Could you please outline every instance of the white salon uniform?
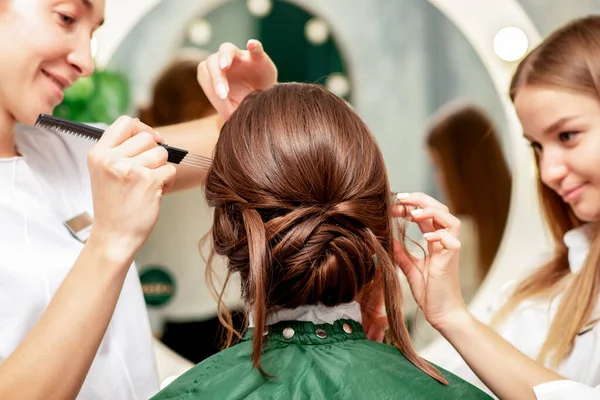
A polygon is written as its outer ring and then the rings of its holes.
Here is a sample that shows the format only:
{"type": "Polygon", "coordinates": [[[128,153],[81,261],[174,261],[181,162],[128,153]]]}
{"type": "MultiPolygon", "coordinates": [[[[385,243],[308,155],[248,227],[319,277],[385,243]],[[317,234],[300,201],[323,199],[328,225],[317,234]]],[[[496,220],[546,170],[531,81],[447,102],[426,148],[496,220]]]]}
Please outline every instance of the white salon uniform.
{"type": "Polygon", "coordinates": [[[535,386],[533,389],[536,396],[537,400],[596,400],[600,399],[600,386],[593,388],[574,381],[564,380],[554,381],[535,386]]]}
{"type": "MultiPolygon", "coordinates": [[[[73,265],[84,245],[64,227],[64,222],[84,212],[92,214],[93,210],[86,156],[93,143],[77,137],[45,131],[38,128],[17,125],[15,136],[17,148],[21,156],[0,160],[0,362],[9,356],[39,319],[48,305],[53,295],[73,265]]],[[[78,399],[145,400],[158,391],[158,382],[150,329],[145,305],[136,269],[131,267],[127,276],[111,322],[79,394],[78,399]]]]}
{"type": "MultiPolygon", "coordinates": [[[[537,299],[526,300],[515,309],[497,329],[498,333],[523,353],[531,358],[536,359],[545,340],[553,318],[558,308],[561,295],[557,295],[552,301],[537,299]]],[[[600,386],[600,325],[596,322],[582,331],[576,338],[572,352],[562,361],[557,369],[547,366],[568,380],[575,381],[591,388],[600,386]]],[[[420,355],[437,364],[490,393],[453,348],[448,344],[443,349],[436,347],[434,351],[425,351],[420,355]]],[[[572,274],[577,274],[582,268],[589,251],[594,225],[588,224],[572,230],[565,234],[564,241],[568,249],[569,266],[572,274]]],[[[482,318],[484,322],[488,323],[503,302],[500,301],[490,309],[488,315],[482,318]]],[[[597,320],[600,315],[600,301],[597,301],[596,306],[589,321],[597,320]]],[[[514,288],[514,284],[509,286],[503,297],[503,301],[508,297],[508,293],[514,288]]]]}

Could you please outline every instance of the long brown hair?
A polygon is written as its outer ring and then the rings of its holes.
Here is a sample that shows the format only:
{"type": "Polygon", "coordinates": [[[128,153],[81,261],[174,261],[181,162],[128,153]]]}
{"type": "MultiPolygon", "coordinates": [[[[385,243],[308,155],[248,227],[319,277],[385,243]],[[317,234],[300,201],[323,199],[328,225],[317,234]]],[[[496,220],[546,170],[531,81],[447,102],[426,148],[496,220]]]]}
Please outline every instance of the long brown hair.
{"type": "Polygon", "coordinates": [[[500,141],[493,123],[484,111],[473,105],[465,103],[454,103],[443,108],[433,121],[426,135],[426,142],[429,150],[433,152],[439,163],[438,168],[445,183],[446,195],[452,212],[458,215],[467,215],[473,218],[477,234],[478,256],[478,277],[480,281],[487,275],[502,240],[509,210],[511,193],[511,174],[502,150],[500,141]]]}
{"type": "MultiPolygon", "coordinates": [[[[600,236],[596,233],[591,249],[581,271],[571,277],[568,259],[568,250],[563,241],[564,233],[581,225],[583,221],[579,220],[568,205],[552,190],[543,184],[538,171],[537,184],[539,190],[541,205],[552,235],[555,247],[555,254],[552,260],[540,268],[520,283],[508,301],[499,311],[492,322],[496,324],[508,315],[523,300],[534,297],[543,296],[550,298],[560,293],[563,285],[567,285],[538,358],[539,362],[548,362],[555,368],[571,351],[578,333],[588,324],[597,299],[600,286],[600,236]]],[[[553,33],[526,57],[520,64],[513,78],[510,89],[510,94],[513,101],[522,87],[533,85],[551,87],[572,91],[600,98],[600,17],[593,16],[575,20],[553,33]]],[[[536,156],[536,162],[539,167],[539,161],[536,156]]]]}
{"type": "MultiPolygon", "coordinates": [[[[292,83],[277,85],[268,90],[249,95],[224,125],[216,147],[212,165],[207,175],[205,188],[208,204],[214,208],[213,242],[216,253],[228,259],[228,277],[235,273],[240,273],[243,299],[250,306],[254,321],[252,364],[263,372],[260,363],[267,315],[280,307],[289,308],[320,303],[330,307],[353,301],[374,285],[383,285],[387,313],[394,345],[415,365],[440,382],[447,382],[436,369],[415,353],[402,313],[402,296],[397,267],[393,264],[393,235],[391,213],[391,194],[382,154],[368,128],[343,100],[318,85],[292,83]]],[[[219,312],[226,325],[230,325],[223,303],[219,300],[219,312]]],[[[211,273],[211,265],[207,262],[207,274],[211,273]]]]}
{"type": "Polygon", "coordinates": [[[208,116],[216,112],[197,80],[197,65],[206,58],[204,52],[188,49],[179,53],[161,72],[156,79],[153,85],[151,104],[139,110],[139,117],[141,121],[151,126],[164,126],[176,124],[193,120],[208,116]]]}

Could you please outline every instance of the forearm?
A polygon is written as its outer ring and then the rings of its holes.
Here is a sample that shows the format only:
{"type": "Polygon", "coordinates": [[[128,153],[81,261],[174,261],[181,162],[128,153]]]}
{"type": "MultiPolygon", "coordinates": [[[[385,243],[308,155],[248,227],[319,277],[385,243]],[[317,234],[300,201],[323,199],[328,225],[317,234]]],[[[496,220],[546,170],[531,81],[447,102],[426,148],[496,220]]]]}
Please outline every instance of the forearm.
{"type": "Polygon", "coordinates": [[[545,368],[522,353],[487,326],[465,311],[444,326],[439,327],[439,331],[455,348],[473,371],[491,391],[501,399],[532,400],[536,399],[533,389],[534,386],[547,382],[564,378],[550,370],[545,368]]]}
{"type": "Polygon", "coordinates": [[[88,242],[77,259],[71,271],[60,286],[45,312],[37,323],[11,355],[0,366],[0,399],[67,399],[76,397],[92,363],[112,316],[125,278],[133,257],[113,257],[102,247],[88,242]]]}
{"type": "MultiPolygon", "coordinates": [[[[180,124],[156,128],[168,145],[184,149],[193,154],[211,158],[219,135],[222,122],[219,116],[215,114],[201,119],[180,124]]],[[[206,170],[183,165],[177,165],[177,174],[175,183],[171,191],[181,190],[201,185],[206,175],[206,170]]]]}

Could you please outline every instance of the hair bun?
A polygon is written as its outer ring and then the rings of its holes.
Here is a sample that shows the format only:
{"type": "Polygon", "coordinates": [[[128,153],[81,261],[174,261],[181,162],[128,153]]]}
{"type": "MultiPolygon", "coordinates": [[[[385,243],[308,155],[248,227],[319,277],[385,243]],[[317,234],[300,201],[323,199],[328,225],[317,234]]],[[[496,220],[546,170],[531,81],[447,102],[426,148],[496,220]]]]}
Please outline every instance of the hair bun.
{"type": "Polygon", "coordinates": [[[320,302],[331,306],[353,300],[364,285],[372,278],[374,265],[367,243],[366,228],[350,216],[342,213],[339,207],[331,208],[316,206],[298,208],[286,214],[267,221],[265,227],[268,240],[270,244],[270,255],[273,280],[276,284],[271,288],[272,298],[275,304],[286,307],[296,307],[298,299],[302,298],[310,304],[320,302]],[[277,282],[285,282],[285,287],[278,288],[277,282]],[[301,292],[307,296],[296,296],[301,292]]]}

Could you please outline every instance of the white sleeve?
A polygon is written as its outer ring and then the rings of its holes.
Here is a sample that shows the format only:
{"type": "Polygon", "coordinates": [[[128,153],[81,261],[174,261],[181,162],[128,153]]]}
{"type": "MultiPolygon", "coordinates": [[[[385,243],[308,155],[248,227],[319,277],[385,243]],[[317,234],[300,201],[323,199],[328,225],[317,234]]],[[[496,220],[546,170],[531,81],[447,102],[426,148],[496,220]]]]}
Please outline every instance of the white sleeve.
{"type": "MultiPolygon", "coordinates": [[[[87,178],[88,173],[87,160],[87,154],[91,148],[95,145],[96,141],[76,136],[74,135],[64,134],[60,136],[66,142],[73,153],[74,158],[77,165],[82,171],[87,178]]],[[[94,123],[89,123],[85,124],[94,127],[105,130],[108,126],[106,124],[94,123]]]]}
{"type": "MultiPolygon", "coordinates": [[[[60,134],[60,136],[69,149],[70,158],[75,165],[78,182],[82,197],[81,201],[86,205],[88,213],[93,216],[93,205],[91,189],[90,175],[87,163],[87,157],[88,153],[97,142],[93,140],[68,134],[60,134]]],[[[104,130],[108,127],[104,124],[87,124],[104,130]]]]}
{"type": "Polygon", "coordinates": [[[533,389],[537,399],[540,400],[570,400],[574,399],[581,400],[596,400],[600,399],[600,386],[594,388],[574,381],[566,380],[560,380],[558,381],[554,381],[535,386],[533,389]]]}

